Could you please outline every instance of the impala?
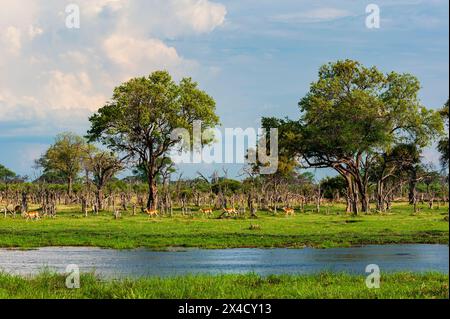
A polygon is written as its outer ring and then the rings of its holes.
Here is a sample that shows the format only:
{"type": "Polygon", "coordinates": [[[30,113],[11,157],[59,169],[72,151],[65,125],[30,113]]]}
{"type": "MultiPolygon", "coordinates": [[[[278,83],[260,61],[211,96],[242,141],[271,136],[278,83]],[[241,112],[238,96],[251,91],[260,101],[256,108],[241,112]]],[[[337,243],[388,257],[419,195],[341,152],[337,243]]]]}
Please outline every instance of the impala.
{"type": "Polygon", "coordinates": [[[292,208],[284,207],[283,210],[285,212],[287,216],[290,215],[295,215],[295,210],[292,208]]]}
{"type": "Polygon", "coordinates": [[[142,209],[142,212],[146,213],[149,217],[158,216],[159,212],[158,210],[154,209],[142,209]]]}
{"type": "Polygon", "coordinates": [[[27,220],[33,219],[38,220],[40,219],[40,215],[39,212],[27,212],[29,213],[25,213],[24,216],[26,219],[27,220]]]}
{"type": "Polygon", "coordinates": [[[232,214],[236,215],[237,213],[236,209],[234,208],[223,208],[223,211],[230,215],[232,214]]]}
{"type": "Polygon", "coordinates": [[[214,212],[213,211],[211,208],[207,208],[205,209],[200,209],[199,211],[204,214],[209,215],[210,215],[214,212]]]}

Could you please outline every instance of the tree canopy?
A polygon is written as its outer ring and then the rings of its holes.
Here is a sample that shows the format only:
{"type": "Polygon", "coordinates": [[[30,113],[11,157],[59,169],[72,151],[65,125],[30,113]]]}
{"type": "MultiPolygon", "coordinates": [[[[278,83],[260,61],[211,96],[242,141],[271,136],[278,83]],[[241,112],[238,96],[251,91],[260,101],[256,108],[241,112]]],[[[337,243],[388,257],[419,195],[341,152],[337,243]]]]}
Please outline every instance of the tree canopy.
{"type": "Polygon", "coordinates": [[[90,119],[91,127],[87,135],[90,141],[100,141],[112,150],[124,155],[129,161],[134,161],[137,166],[143,169],[149,186],[148,208],[156,207],[157,192],[156,178],[164,167],[170,152],[180,140],[174,140],[171,135],[175,129],[186,129],[192,137],[193,121],[202,121],[202,131],[218,125],[219,120],[215,112],[215,100],[199,88],[197,83],[188,78],[182,79],[178,84],[173,81],[169,73],[165,71],[155,71],[147,77],[134,78],[114,89],[113,97],[110,102],[101,108],[90,119]]]}
{"type": "Polygon", "coordinates": [[[5,183],[9,182],[13,180],[17,177],[16,173],[15,173],[1,164],[0,165],[0,182],[5,183]]]}
{"type": "Polygon", "coordinates": [[[283,127],[279,144],[280,152],[300,159],[303,167],[333,168],[346,179],[349,190],[353,195],[353,211],[358,212],[357,202],[360,202],[362,211],[368,211],[368,195],[367,191],[371,169],[380,153],[387,152],[398,144],[416,144],[419,148],[425,146],[435,137],[443,132],[442,120],[437,112],[428,109],[420,103],[418,96],[420,84],[415,76],[408,74],[399,74],[395,72],[384,74],[375,67],[366,67],[356,61],[344,60],[324,65],[320,68],[317,81],[313,82],[308,93],[299,102],[301,114],[299,121],[286,120],[280,124],[283,127]]]}
{"type": "Polygon", "coordinates": [[[87,146],[86,142],[82,137],[70,132],[66,132],[56,136],[54,144],[36,161],[36,164],[44,169],[44,174],[48,174],[60,176],[66,179],[68,186],[67,190],[70,198],[72,191],[73,182],[83,167],[83,160],[86,155],[86,150],[87,146]]]}

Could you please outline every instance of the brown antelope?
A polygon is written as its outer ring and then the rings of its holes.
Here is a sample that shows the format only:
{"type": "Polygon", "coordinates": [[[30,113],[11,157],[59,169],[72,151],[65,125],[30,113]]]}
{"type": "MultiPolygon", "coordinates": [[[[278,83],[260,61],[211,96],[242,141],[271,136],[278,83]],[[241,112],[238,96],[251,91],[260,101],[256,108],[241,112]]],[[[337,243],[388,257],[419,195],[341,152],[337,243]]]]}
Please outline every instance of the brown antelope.
{"type": "Polygon", "coordinates": [[[283,210],[286,214],[286,216],[293,215],[295,215],[295,210],[292,208],[284,207],[283,210]]]}
{"type": "Polygon", "coordinates": [[[142,209],[142,212],[146,213],[149,217],[158,216],[159,212],[157,209],[142,209]]]}
{"type": "Polygon", "coordinates": [[[29,213],[25,213],[24,216],[26,219],[27,220],[34,220],[32,219],[38,220],[40,219],[40,215],[39,212],[27,212],[29,213]]]}
{"type": "Polygon", "coordinates": [[[213,214],[213,210],[211,208],[207,208],[205,209],[200,209],[199,211],[204,214],[206,215],[210,215],[213,214]]]}
{"type": "Polygon", "coordinates": [[[229,215],[237,215],[237,212],[235,208],[223,208],[223,211],[229,215]]]}

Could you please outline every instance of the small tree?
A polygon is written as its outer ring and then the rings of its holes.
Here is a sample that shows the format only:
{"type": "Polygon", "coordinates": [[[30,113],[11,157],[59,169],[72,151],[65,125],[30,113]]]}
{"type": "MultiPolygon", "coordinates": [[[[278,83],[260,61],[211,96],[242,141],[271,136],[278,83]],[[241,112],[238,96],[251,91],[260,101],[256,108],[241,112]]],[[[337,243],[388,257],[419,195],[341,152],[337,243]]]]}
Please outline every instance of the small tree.
{"type": "Polygon", "coordinates": [[[7,168],[1,164],[0,165],[0,182],[6,184],[12,181],[17,178],[17,174],[7,168]]]}
{"type": "Polygon", "coordinates": [[[103,151],[91,146],[87,154],[85,161],[85,165],[87,170],[93,174],[93,183],[96,188],[96,201],[98,210],[103,210],[103,194],[104,188],[114,175],[120,171],[124,168],[122,163],[118,157],[114,153],[103,151]]]}
{"type": "MultiPolygon", "coordinates": [[[[157,208],[157,177],[168,161],[163,160],[169,157],[169,152],[180,142],[171,138],[171,133],[176,129],[186,129],[192,134],[194,121],[202,121],[202,130],[217,126],[218,118],[215,112],[215,101],[208,95],[199,89],[197,84],[189,78],[185,78],[177,85],[166,71],[156,71],[147,77],[135,78],[116,88],[111,101],[90,118],[91,127],[87,135],[90,141],[99,141],[114,151],[125,154],[128,159],[132,160],[145,171],[149,188],[147,208],[157,208]]],[[[208,143],[212,140],[202,142],[208,143]]]]}
{"type": "Polygon", "coordinates": [[[385,212],[387,199],[394,189],[386,189],[388,183],[395,187],[402,185],[409,180],[410,196],[411,205],[413,202],[413,198],[417,182],[417,170],[421,163],[420,152],[419,148],[414,144],[400,144],[384,152],[377,154],[371,170],[370,178],[376,185],[376,193],[377,211],[385,212]],[[404,178],[407,173],[409,175],[407,180],[404,178]]]}
{"type": "Polygon", "coordinates": [[[73,133],[68,132],[57,135],[54,143],[36,162],[37,166],[44,168],[44,174],[52,173],[56,173],[65,178],[67,183],[67,193],[69,197],[72,197],[73,183],[82,167],[83,160],[86,154],[86,143],[83,138],[73,133]]]}

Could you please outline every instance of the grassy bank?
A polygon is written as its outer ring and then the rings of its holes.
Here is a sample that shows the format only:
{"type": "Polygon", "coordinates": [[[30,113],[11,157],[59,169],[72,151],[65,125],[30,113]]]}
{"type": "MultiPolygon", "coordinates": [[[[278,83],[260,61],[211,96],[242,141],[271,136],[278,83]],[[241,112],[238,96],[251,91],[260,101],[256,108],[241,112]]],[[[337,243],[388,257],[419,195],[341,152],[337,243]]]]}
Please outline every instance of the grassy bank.
{"type": "Polygon", "coordinates": [[[406,204],[395,204],[391,212],[386,214],[374,214],[355,217],[345,214],[343,206],[322,207],[322,214],[313,213],[311,208],[307,213],[298,213],[292,217],[287,217],[282,214],[274,215],[268,212],[258,212],[259,218],[254,220],[240,218],[216,219],[220,212],[216,212],[214,217],[208,218],[199,214],[188,216],[162,217],[151,219],[141,214],[132,217],[130,212],[123,213],[121,219],[115,220],[111,213],[103,213],[98,216],[83,217],[78,207],[59,207],[58,217],[54,219],[45,219],[38,221],[26,221],[20,217],[14,218],[0,216],[0,248],[15,247],[27,248],[49,246],[93,246],[123,249],[127,248],[146,247],[154,249],[164,249],[171,246],[184,247],[219,248],[254,247],[338,247],[365,244],[416,243],[448,243],[449,223],[443,219],[448,213],[448,206],[442,206],[438,209],[429,210],[424,204],[419,214],[412,214],[412,207],[406,204]]]}
{"type": "Polygon", "coordinates": [[[241,299],[248,298],[254,299],[265,298],[275,299],[280,298],[291,298],[300,299],[313,298],[317,299],[356,298],[380,298],[384,299],[393,298],[449,298],[448,275],[432,273],[424,274],[397,273],[382,276],[380,289],[368,289],[365,284],[365,277],[342,274],[332,274],[324,273],[315,275],[295,276],[290,275],[262,277],[253,274],[245,275],[230,275],[210,276],[206,275],[165,278],[146,278],[133,280],[107,281],[102,281],[90,274],[82,275],[80,282],[80,289],[66,289],[64,276],[49,274],[44,274],[31,278],[24,278],[0,274],[0,298],[5,299],[25,298],[42,299],[62,298],[89,299],[134,299],[138,298],[151,299],[202,299],[231,298],[241,299]]]}

